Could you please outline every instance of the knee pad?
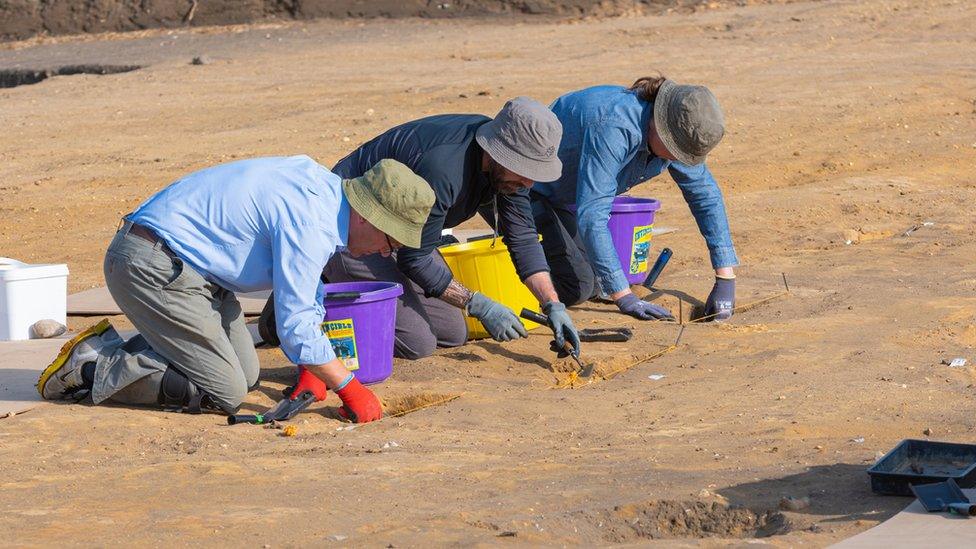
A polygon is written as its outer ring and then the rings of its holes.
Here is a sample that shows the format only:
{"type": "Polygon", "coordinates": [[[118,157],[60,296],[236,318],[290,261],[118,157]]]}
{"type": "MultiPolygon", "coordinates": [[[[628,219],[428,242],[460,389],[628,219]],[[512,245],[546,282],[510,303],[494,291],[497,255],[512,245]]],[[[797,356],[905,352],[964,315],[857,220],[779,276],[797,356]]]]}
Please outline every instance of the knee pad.
{"type": "Polygon", "coordinates": [[[164,409],[197,414],[201,413],[204,399],[206,395],[201,391],[181,373],[170,366],[165,372],[161,381],[158,402],[164,409]]]}
{"type": "Polygon", "coordinates": [[[276,328],[276,321],[273,296],[270,296],[262,311],[258,321],[258,331],[265,344],[275,347],[280,346],[280,342],[276,328]]]}

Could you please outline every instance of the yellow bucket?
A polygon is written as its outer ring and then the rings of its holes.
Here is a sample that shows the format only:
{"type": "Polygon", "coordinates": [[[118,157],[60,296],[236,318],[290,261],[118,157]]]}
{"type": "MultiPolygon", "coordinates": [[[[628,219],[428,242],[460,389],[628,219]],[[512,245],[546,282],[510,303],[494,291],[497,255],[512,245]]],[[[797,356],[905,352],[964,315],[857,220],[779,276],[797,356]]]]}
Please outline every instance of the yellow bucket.
{"type": "MultiPolygon", "coordinates": [[[[480,292],[486,296],[505,305],[518,314],[522,308],[538,309],[538,300],[520,280],[505,245],[500,238],[495,240],[489,238],[445,247],[439,250],[456,279],[470,290],[480,292]]],[[[479,321],[472,317],[466,317],[469,339],[478,339],[491,337],[479,321]]],[[[521,319],[524,326],[530,330],[540,325],[521,319]]]]}

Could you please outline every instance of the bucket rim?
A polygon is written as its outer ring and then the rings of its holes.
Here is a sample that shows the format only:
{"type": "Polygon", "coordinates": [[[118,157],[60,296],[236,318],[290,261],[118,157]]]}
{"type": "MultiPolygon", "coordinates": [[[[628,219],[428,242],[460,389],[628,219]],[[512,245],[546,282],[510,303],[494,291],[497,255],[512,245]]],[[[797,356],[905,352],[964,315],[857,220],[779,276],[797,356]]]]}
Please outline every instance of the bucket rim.
{"type": "Polygon", "coordinates": [[[660,209],[660,201],[656,199],[636,197],[625,195],[616,196],[610,212],[628,212],[651,211],[656,211],[660,209]]]}
{"type": "Polygon", "coordinates": [[[403,292],[403,287],[398,283],[382,281],[352,281],[348,282],[325,283],[325,304],[364,304],[399,297],[403,292]],[[360,296],[353,298],[348,297],[330,298],[329,294],[341,292],[360,292],[360,296]]]}
{"type": "MultiPolygon", "coordinates": [[[[651,198],[647,198],[635,197],[627,195],[619,195],[614,198],[611,209],[611,213],[647,212],[645,211],[655,212],[660,209],[661,205],[659,200],[651,198]]],[[[572,212],[578,212],[578,204],[572,204],[567,207],[572,212]]]]}
{"type": "Polygon", "coordinates": [[[442,256],[448,257],[470,252],[497,253],[508,250],[500,236],[497,239],[487,238],[461,243],[452,244],[438,249],[442,256]],[[492,245],[492,240],[496,241],[493,248],[492,245]]]}

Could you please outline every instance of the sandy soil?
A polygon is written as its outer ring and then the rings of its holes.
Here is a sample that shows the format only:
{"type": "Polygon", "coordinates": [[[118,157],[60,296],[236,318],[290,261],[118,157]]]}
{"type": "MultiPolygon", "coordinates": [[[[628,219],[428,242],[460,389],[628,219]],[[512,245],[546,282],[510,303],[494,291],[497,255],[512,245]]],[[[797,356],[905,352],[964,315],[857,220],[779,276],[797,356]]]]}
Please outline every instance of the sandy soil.
{"type": "MultiPolygon", "coordinates": [[[[547,101],[567,90],[604,82],[625,83],[656,68],[681,81],[708,83],[725,105],[730,131],[710,162],[727,195],[741,266],[739,302],[745,304],[781,291],[780,272],[788,273],[792,294],[737,314],[729,325],[689,325],[675,350],[582,389],[552,389],[560,378],[544,333],[513,344],[477,342],[416,362],[398,362],[393,379],[377,388],[392,414],[458,394],[451,402],[352,429],[334,419],[335,396],[296,421],[297,437],[253,426],[225,427],[223,417],[55,404],[0,422],[0,528],[4,545],[185,544],[276,546],[337,543],[398,547],[437,544],[643,544],[671,536],[690,546],[736,545],[755,535],[776,534],[749,543],[821,546],[868,528],[907,505],[906,499],[872,496],[865,470],[880,454],[908,436],[974,442],[973,367],[949,369],[940,360],[971,354],[976,342],[973,207],[976,196],[976,79],[971,1],[870,1],[746,7],[681,15],[538,24],[422,21],[300,24],[140,34],[2,46],[0,68],[99,62],[149,65],[140,71],[108,76],[56,76],[38,84],[0,90],[0,254],[35,262],[69,262],[73,291],[101,284],[100,257],[121,215],[178,175],[209,164],[254,155],[308,153],[329,164],[386,126],[434,112],[495,112],[511,95],[526,94],[547,101]],[[778,513],[781,496],[810,497],[809,509],[778,513]],[[200,53],[214,59],[208,66],[188,65],[200,53]]],[[[677,309],[676,291],[701,299],[710,287],[705,248],[675,187],[664,177],[637,190],[664,201],[659,223],[681,229],[658,240],[677,252],[660,283],[672,290],[658,300],[677,309]]],[[[596,304],[573,311],[580,326],[632,325],[640,334],[629,344],[592,344],[583,351],[606,374],[673,344],[678,326],[630,321],[596,304]]],[[[271,405],[293,372],[278,350],[263,350],[262,388],[248,397],[248,410],[271,405]]]]}

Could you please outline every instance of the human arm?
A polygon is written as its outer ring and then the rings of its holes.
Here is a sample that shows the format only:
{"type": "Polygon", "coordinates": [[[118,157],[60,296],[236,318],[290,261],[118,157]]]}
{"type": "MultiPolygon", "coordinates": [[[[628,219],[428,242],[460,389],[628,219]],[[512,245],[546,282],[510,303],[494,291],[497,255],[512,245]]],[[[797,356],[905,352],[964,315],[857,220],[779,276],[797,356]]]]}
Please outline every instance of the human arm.
{"type": "Polygon", "coordinates": [[[731,237],[727,215],[722,194],[715,179],[706,165],[689,166],[672,161],[669,171],[681,190],[684,197],[708,246],[711,261],[716,277],[715,282],[705,304],[704,315],[718,321],[728,320],[733,314],[735,298],[735,276],[733,267],[739,263],[731,237]]]}
{"type": "Polygon", "coordinates": [[[584,132],[578,170],[577,193],[577,216],[581,236],[602,291],[613,299],[621,312],[642,320],[672,318],[670,312],[660,306],[641,300],[631,292],[629,283],[624,273],[608,227],[613,202],[617,189],[617,178],[631,156],[631,151],[640,146],[641,140],[640,136],[623,128],[611,126],[593,126],[584,132]]]}
{"type": "Polygon", "coordinates": [[[276,322],[282,350],[291,361],[299,366],[299,378],[291,397],[296,398],[306,391],[312,392],[318,401],[326,398],[326,387],[333,389],[351,412],[350,416],[361,422],[380,418],[381,408],[374,395],[362,386],[336,357],[328,337],[322,330],[324,287],[320,281],[321,268],[336,247],[329,237],[309,220],[287,220],[275,228],[272,243],[273,264],[272,269],[276,322]]]}

